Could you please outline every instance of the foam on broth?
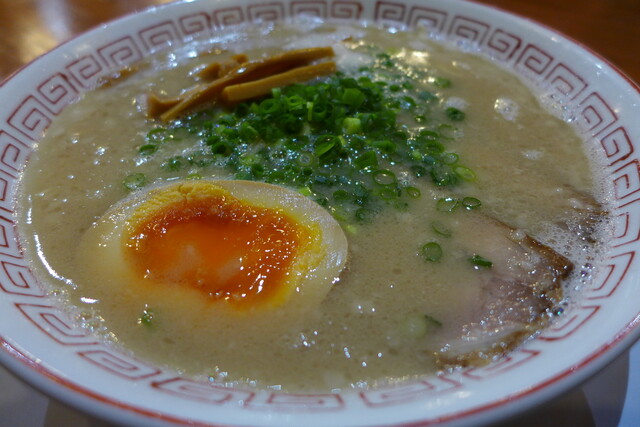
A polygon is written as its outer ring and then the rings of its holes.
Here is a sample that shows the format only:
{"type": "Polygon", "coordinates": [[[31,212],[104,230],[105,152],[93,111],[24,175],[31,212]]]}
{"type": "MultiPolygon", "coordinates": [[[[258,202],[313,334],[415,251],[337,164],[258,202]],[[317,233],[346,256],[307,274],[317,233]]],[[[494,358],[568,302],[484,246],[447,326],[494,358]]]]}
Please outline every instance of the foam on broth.
{"type": "MultiPolygon", "coordinates": [[[[76,248],[85,231],[115,203],[127,196],[121,181],[132,169],[155,175],[157,182],[183,178],[187,173],[158,172],[153,160],[139,162],[137,148],[153,124],[140,112],[140,95],[152,90],[171,96],[190,84],[188,71],[215,58],[240,51],[254,56],[300,46],[335,45],[339,67],[355,70],[367,58],[340,43],[346,36],[379,46],[454,83],[441,101],[463,109],[467,117],[450,146],[478,176],[475,182],[456,189],[455,193],[480,199],[485,213],[555,249],[574,263],[576,270],[564,290],[580,285],[580,273],[596,256],[602,232],[597,229],[587,237],[571,231],[587,198],[604,199],[592,172],[593,162],[585,153],[583,140],[569,124],[550,115],[530,89],[512,74],[477,56],[443,47],[414,32],[390,32],[374,28],[317,23],[312,35],[294,25],[248,28],[214,45],[228,53],[202,54],[209,45],[202,43],[151,59],[151,65],[124,81],[85,94],[81,100],[60,114],[34,152],[23,175],[20,196],[20,235],[35,237],[25,242],[26,252],[41,255],[32,261],[34,270],[77,313],[80,321],[117,345],[155,363],[171,366],[185,374],[237,385],[247,384],[291,390],[318,390],[375,385],[433,373],[437,370],[430,333],[416,338],[413,320],[426,314],[444,324],[464,322],[465,310],[479,300],[480,287],[469,285],[492,272],[460,267],[465,263],[463,253],[445,257],[438,263],[426,263],[417,252],[423,243],[433,239],[432,220],[450,221],[450,215],[436,210],[437,200],[447,194],[425,181],[403,176],[422,193],[405,211],[385,210],[349,237],[349,266],[320,307],[293,321],[281,312],[265,313],[243,319],[225,317],[200,298],[170,299],[138,292],[136,288],[95,278],[76,261],[76,248]],[[158,322],[151,328],[142,328],[137,322],[142,312],[152,306],[158,322]]],[[[231,176],[223,169],[210,169],[210,178],[225,179],[231,176]]],[[[188,148],[189,141],[180,141],[173,148],[177,154],[188,148]]],[[[452,246],[465,236],[454,234],[452,246]]]]}

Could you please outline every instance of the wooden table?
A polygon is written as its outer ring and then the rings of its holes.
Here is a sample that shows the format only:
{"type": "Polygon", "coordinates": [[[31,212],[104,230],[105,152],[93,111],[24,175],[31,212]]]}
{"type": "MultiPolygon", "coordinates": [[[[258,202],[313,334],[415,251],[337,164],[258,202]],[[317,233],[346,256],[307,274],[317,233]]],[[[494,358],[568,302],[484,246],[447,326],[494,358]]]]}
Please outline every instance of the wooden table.
{"type": "MultiPolygon", "coordinates": [[[[155,5],[168,2],[168,0],[0,0],[0,82],[26,63],[72,37],[111,19],[155,5]]],[[[552,27],[602,55],[636,81],[640,83],[640,56],[637,51],[640,40],[640,0],[478,0],[479,2],[508,10],[552,27]]],[[[616,389],[629,399],[638,401],[640,393],[627,392],[626,385],[629,369],[629,357],[626,353],[619,361],[582,388],[564,396],[547,405],[506,424],[522,427],[537,425],[559,426],[564,425],[617,425],[616,415],[593,420],[584,413],[589,412],[583,392],[590,396],[592,409],[612,412],[611,406],[623,406],[620,398],[609,406],[616,389]],[[618,386],[608,383],[612,377],[622,379],[618,386]]],[[[9,407],[0,402],[0,421],[21,414],[26,417],[21,425],[42,426],[42,415],[38,413],[46,410],[48,400],[28,387],[14,381],[9,385],[16,388],[4,393],[13,394],[9,407]],[[32,393],[36,398],[16,398],[15,393],[32,393]]],[[[53,411],[49,405],[49,414],[67,421],[75,416],[70,412],[62,411],[53,404],[53,411]]],[[[640,345],[636,344],[631,354],[632,364],[640,365],[640,345]]],[[[5,373],[0,372],[0,383],[12,381],[5,373]]],[[[640,375],[634,374],[636,379],[632,384],[640,385],[640,375]]]]}

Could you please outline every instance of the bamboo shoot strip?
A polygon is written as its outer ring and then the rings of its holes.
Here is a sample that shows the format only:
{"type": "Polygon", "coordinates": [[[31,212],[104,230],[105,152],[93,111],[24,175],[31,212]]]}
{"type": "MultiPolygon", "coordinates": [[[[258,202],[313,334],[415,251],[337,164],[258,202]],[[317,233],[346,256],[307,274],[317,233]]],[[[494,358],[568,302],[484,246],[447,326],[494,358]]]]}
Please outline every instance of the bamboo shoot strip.
{"type": "Polygon", "coordinates": [[[227,86],[222,92],[221,97],[223,102],[231,104],[266,95],[270,93],[272,89],[293,84],[307,81],[317,77],[334,73],[336,70],[336,64],[332,61],[322,62],[322,63],[295,68],[291,70],[261,79],[243,83],[227,86]]]}
{"type": "Polygon", "coordinates": [[[164,99],[159,98],[158,96],[150,92],[147,97],[147,117],[154,118],[158,117],[181,102],[182,99],[180,97],[164,99]]]}
{"type": "Polygon", "coordinates": [[[202,83],[184,92],[180,101],[159,115],[161,120],[168,121],[173,119],[188,110],[206,103],[215,101],[223,90],[228,86],[265,78],[298,67],[308,64],[316,60],[333,56],[334,52],[330,46],[295,50],[259,60],[247,62],[239,65],[220,78],[208,83],[202,83]]]}
{"type": "Polygon", "coordinates": [[[202,80],[209,81],[220,78],[224,76],[236,68],[240,65],[249,62],[248,57],[244,54],[238,54],[232,56],[230,59],[209,64],[197,72],[196,76],[202,80]]]}

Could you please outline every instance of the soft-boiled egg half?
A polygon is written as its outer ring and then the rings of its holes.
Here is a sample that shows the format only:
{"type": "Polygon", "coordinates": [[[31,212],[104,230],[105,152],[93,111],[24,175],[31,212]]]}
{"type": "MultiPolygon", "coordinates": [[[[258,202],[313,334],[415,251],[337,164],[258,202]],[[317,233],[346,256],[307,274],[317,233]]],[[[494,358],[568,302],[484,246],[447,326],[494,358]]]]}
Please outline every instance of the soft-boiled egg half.
{"type": "Polygon", "coordinates": [[[299,193],[280,186],[247,181],[223,180],[194,180],[174,183],[136,194],[114,206],[85,233],[78,251],[79,260],[93,276],[93,280],[103,280],[127,287],[138,287],[149,293],[169,289],[200,296],[216,306],[238,312],[246,312],[292,305],[298,308],[316,306],[322,301],[338,278],[347,261],[347,241],[341,227],[333,217],[319,205],[299,193]]]}

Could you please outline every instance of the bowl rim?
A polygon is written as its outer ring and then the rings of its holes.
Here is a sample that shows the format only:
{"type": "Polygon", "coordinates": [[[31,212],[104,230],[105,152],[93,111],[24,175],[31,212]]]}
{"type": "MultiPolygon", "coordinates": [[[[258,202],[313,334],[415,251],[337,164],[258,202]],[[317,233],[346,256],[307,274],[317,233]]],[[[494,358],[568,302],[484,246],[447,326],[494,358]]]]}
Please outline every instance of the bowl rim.
{"type": "MultiPolygon", "coordinates": [[[[0,335],[0,361],[18,376],[38,389],[63,401],[79,409],[116,422],[147,422],[152,423],[159,420],[171,423],[194,423],[190,418],[178,418],[106,398],[98,393],[74,383],[55,372],[49,370],[20,350],[20,346],[0,335]],[[127,412],[112,410],[114,406],[127,412]]],[[[478,417],[472,420],[477,423],[484,415],[486,423],[498,419],[492,410],[497,406],[504,409],[500,418],[504,418],[540,403],[571,388],[597,372],[619,355],[640,337],[640,309],[633,319],[611,339],[578,363],[561,373],[527,390],[521,390],[505,399],[492,404],[440,418],[434,423],[464,421],[473,415],[478,417]],[[539,392],[541,389],[550,390],[545,397],[539,392]],[[569,376],[575,379],[570,382],[563,380],[569,376]]],[[[206,3],[206,0],[193,2],[189,0],[181,0],[177,2],[148,7],[143,10],[127,14],[72,38],[21,67],[0,82],[0,90],[25,70],[37,64],[46,56],[58,53],[70,44],[84,38],[99,34],[107,30],[116,23],[129,21],[143,15],[147,16],[159,10],[167,10],[191,3],[206,3]]],[[[605,58],[581,43],[539,22],[493,6],[466,0],[457,2],[469,4],[522,20],[553,34],[581,49],[589,55],[597,59],[624,81],[640,95],[640,86],[622,71],[605,58]]],[[[399,425],[431,425],[435,421],[428,419],[399,425]]],[[[196,422],[195,425],[217,426],[222,424],[196,422]]]]}

